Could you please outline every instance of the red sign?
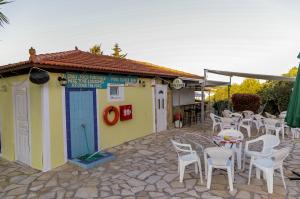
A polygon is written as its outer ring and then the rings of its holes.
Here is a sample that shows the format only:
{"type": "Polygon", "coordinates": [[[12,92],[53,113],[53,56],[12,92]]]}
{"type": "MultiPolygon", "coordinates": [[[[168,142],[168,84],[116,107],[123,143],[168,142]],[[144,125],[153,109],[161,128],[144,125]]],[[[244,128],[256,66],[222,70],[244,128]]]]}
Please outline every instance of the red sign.
{"type": "Polygon", "coordinates": [[[123,121],[132,119],[132,105],[121,105],[123,106],[119,106],[120,110],[120,120],[123,121]]]}

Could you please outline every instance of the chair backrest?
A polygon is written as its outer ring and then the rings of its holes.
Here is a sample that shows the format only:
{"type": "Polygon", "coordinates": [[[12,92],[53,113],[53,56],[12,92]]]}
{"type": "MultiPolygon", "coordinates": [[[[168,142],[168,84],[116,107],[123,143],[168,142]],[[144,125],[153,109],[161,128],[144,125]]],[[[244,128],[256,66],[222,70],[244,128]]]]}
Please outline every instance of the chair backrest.
{"type": "Polygon", "coordinates": [[[289,155],[290,148],[289,147],[285,147],[285,148],[280,149],[275,152],[277,153],[274,153],[271,157],[274,162],[278,164],[282,163],[285,158],[289,155]]]}
{"type": "Polygon", "coordinates": [[[253,112],[249,110],[246,110],[242,112],[243,115],[245,119],[249,119],[253,117],[252,116],[255,114],[253,112]]]}
{"type": "Polygon", "coordinates": [[[241,114],[237,113],[232,113],[230,114],[230,118],[231,118],[236,122],[240,122],[243,117],[241,114]]]}
{"type": "Polygon", "coordinates": [[[276,116],[271,114],[267,112],[265,112],[266,117],[269,118],[275,119],[276,117],[276,116]]]}
{"type": "Polygon", "coordinates": [[[264,118],[263,122],[266,127],[269,128],[274,128],[281,127],[281,121],[277,120],[278,119],[268,118],[264,118]]]}
{"type": "Polygon", "coordinates": [[[229,136],[236,137],[242,139],[244,139],[244,135],[239,131],[234,129],[225,129],[218,133],[218,136],[229,136]]]}
{"type": "Polygon", "coordinates": [[[221,122],[224,124],[230,124],[235,122],[233,118],[227,117],[221,117],[221,122]]]}
{"type": "Polygon", "coordinates": [[[279,118],[284,119],[285,119],[287,112],[288,111],[282,111],[279,116],[279,118]]]}
{"type": "Polygon", "coordinates": [[[265,117],[264,117],[260,114],[254,114],[253,117],[254,120],[262,121],[265,117]]]}
{"type": "Polygon", "coordinates": [[[183,136],[186,141],[193,144],[196,148],[200,148],[202,151],[203,152],[206,147],[216,146],[216,145],[213,141],[213,140],[209,138],[196,133],[185,133],[184,136],[183,136]]]}
{"type": "Polygon", "coordinates": [[[222,147],[209,147],[211,148],[206,148],[205,151],[207,153],[211,160],[213,165],[222,166],[226,166],[227,161],[231,158],[233,158],[233,151],[230,149],[229,149],[222,147]]]}
{"type": "Polygon", "coordinates": [[[179,157],[182,153],[191,153],[193,152],[192,148],[190,144],[186,144],[180,143],[176,141],[171,139],[171,141],[179,157]]]}
{"type": "Polygon", "coordinates": [[[233,113],[229,110],[226,109],[222,112],[224,118],[225,117],[230,117],[230,114],[233,113]]]}
{"type": "Polygon", "coordinates": [[[221,122],[221,118],[218,116],[212,113],[210,113],[210,117],[214,123],[219,122],[221,122]]]}
{"type": "Polygon", "coordinates": [[[272,149],[280,144],[280,140],[277,136],[273,135],[265,134],[267,135],[263,135],[259,137],[263,142],[263,147],[262,152],[264,153],[268,153],[272,151],[272,149]]]}

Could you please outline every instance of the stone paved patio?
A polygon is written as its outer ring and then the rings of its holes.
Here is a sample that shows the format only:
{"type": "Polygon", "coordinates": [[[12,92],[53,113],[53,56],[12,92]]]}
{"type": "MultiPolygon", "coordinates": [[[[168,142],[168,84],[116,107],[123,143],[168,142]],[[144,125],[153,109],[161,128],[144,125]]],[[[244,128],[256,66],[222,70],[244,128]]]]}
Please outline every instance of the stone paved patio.
{"type": "MultiPolygon", "coordinates": [[[[186,132],[193,132],[207,135],[209,130],[192,127],[193,128],[177,129],[164,132],[157,135],[152,135],[126,143],[111,150],[117,155],[117,160],[87,171],[73,165],[67,164],[52,171],[43,173],[5,160],[0,160],[0,198],[98,198],[216,198],[240,198],[244,199],[251,198],[300,198],[300,181],[290,181],[286,179],[287,187],[287,191],[284,190],[281,180],[277,173],[274,182],[274,194],[267,194],[266,182],[252,178],[251,185],[247,185],[248,170],[243,171],[238,171],[235,176],[234,189],[233,193],[228,191],[226,174],[222,171],[215,171],[212,181],[212,190],[207,190],[205,184],[200,184],[199,176],[195,176],[193,167],[188,168],[184,177],[184,183],[179,183],[177,171],[177,156],[173,149],[169,140],[172,136],[186,132]]],[[[290,169],[296,169],[300,170],[300,142],[287,139],[281,142],[280,147],[285,146],[290,146],[292,150],[290,155],[285,163],[285,176],[291,176],[290,169]]],[[[206,123],[206,128],[210,125],[206,123]]]]}

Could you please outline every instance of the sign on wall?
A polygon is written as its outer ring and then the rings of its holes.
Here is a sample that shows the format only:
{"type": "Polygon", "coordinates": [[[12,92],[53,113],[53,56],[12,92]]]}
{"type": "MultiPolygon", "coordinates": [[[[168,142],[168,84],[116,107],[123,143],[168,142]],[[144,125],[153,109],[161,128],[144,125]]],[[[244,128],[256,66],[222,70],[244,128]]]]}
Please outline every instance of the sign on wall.
{"type": "Polygon", "coordinates": [[[180,89],[185,87],[185,84],[182,79],[178,78],[177,78],[173,80],[172,85],[171,83],[172,88],[176,89],[180,89]]]}
{"type": "Polygon", "coordinates": [[[136,77],[129,76],[115,75],[105,75],[91,74],[71,73],[67,73],[66,72],[65,77],[67,79],[67,83],[66,87],[71,88],[91,88],[106,89],[108,84],[123,84],[126,86],[137,86],[138,82],[138,78],[136,77]]]}
{"type": "Polygon", "coordinates": [[[123,121],[132,119],[132,105],[121,105],[120,107],[119,105],[120,111],[120,120],[123,121]]]}

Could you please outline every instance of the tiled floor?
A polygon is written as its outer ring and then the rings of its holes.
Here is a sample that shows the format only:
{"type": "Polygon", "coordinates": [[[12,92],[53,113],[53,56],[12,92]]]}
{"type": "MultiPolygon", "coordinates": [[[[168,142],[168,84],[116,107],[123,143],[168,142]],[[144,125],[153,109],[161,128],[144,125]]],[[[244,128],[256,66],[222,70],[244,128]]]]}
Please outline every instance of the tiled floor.
{"type": "MultiPolygon", "coordinates": [[[[300,181],[290,181],[286,179],[287,187],[287,191],[284,190],[281,180],[276,172],[274,187],[274,194],[267,194],[266,183],[262,180],[258,180],[253,177],[251,184],[247,186],[248,170],[236,172],[233,192],[229,192],[227,180],[225,172],[216,170],[213,174],[212,185],[211,190],[207,190],[205,184],[201,184],[198,176],[194,174],[194,169],[191,167],[187,169],[183,183],[179,183],[177,171],[177,156],[172,147],[169,139],[175,135],[187,132],[201,133],[203,135],[208,135],[210,127],[207,123],[204,128],[195,127],[180,129],[175,129],[160,133],[156,135],[155,134],[129,142],[111,150],[117,155],[117,160],[87,171],[72,165],[68,164],[49,172],[44,173],[9,162],[4,160],[0,160],[0,198],[240,198],[244,199],[251,198],[300,198],[300,181]]],[[[286,146],[291,147],[291,154],[284,163],[286,176],[292,176],[290,169],[298,169],[300,172],[300,140],[294,141],[286,138],[279,147],[286,146]]]]}

